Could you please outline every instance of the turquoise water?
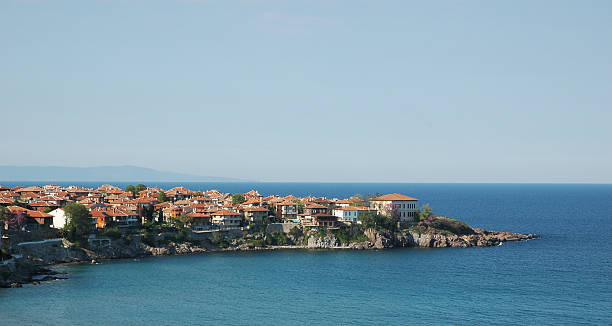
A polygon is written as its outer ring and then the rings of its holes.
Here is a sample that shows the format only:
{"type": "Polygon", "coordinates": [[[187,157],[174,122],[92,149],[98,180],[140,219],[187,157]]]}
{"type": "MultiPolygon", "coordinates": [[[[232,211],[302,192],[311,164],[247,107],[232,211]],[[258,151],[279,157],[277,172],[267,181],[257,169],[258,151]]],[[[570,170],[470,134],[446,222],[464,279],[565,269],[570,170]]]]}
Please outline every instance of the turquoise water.
{"type": "Polygon", "coordinates": [[[326,184],[239,184],[234,187],[257,188],[263,193],[309,191],[342,197],[359,192],[400,192],[412,195],[432,205],[437,213],[460,217],[475,226],[501,230],[539,233],[543,238],[526,242],[506,243],[499,247],[456,249],[398,249],[381,251],[290,251],[210,254],[109,262],[99,265],[66,266],[70,279],[16,289],[0,289],[0,325],[79,325],[83,324],[112,325],[158,324],[163,325],[233,324],[237,325],[302,324],[467,324],[471,325],[510,324],[612,324],[612,222],[612,185],[542,185],[326,184]]]}

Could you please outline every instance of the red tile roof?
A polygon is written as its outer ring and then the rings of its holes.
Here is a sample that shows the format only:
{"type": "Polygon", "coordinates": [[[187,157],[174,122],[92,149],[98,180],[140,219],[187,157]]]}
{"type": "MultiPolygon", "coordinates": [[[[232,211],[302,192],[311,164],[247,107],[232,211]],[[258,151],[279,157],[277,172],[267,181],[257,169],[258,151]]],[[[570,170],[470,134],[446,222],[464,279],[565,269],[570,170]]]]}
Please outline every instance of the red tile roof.
{"type": "Polygon", "coordinates": [[[242,215],[239,213],[234,211],[226,210],[219,210],[221,211],[217,211],[210,214],[213,215],[222,215],[226,216],[231,215],[242,215]]]}
{"type": "Polygon", "coordinates": [[[245,208],[244,211],[247,212],[255,211],[266,212],[268,211],[268,209],[261,207],[247,207],[249,208],[245,208]]]}
{"type": "Polygon", "coordinates": [[[373,201],[418,201],[418,199],[404,195],[395,193],[394,194],[390,194],[384,195],[370,200],[373,201]]]}

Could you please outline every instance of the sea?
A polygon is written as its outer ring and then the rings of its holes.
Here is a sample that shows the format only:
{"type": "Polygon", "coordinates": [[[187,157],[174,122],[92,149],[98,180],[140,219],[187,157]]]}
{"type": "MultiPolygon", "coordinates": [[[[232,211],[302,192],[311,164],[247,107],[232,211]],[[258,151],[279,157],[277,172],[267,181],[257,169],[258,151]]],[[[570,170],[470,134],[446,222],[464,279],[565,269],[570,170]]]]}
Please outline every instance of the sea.
{"type": "MultiPolygon", "coordinates": [[[[343,198],[357,194],[400,193],[418,198],[421,204],[429,204],[436,214],[458,218],[475,227],[496,230],[539,234],[541,239],[504,243],[500,246],[481,248],[408,248],[372,251],[324,250],[293,250],[258,252],[234,252],[110,261],[97,265],[76,265],[59,267],[69,278],[16,289],[0,289],[0,325],[411,325],[612,325],[612,184],[448,184],[356,183],[181,183],[192,190],[217,189],[224,192],[244,192],[254,189],[265,195],[274,194],[304,196],[310,195],[343,198]]],[[[148,183],[167,189],[180,184],[166,183],[148,183]]],[[[103,183],[79,183],[96,187],[103,183]]],[[[43,184],[24,181],[23,185],[43,184]]],[[[11,187],[20,183],[4,183],[11,187]]],[[[127,183],[115,183],[124,188],[127,183]]]]}

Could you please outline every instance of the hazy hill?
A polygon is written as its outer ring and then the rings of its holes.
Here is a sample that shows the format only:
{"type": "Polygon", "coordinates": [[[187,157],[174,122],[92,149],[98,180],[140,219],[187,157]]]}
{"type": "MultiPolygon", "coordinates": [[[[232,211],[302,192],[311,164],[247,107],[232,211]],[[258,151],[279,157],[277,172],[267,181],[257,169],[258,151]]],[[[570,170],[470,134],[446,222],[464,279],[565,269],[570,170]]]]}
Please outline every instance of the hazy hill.
{"type": "Polygon", "coordinates": [[[108,182],[115,181],[137,181],[202,182],[230,182],[245,181],[240,179],[220,177],[191,175],[180,173],[160,171],[148,168],[132,166],[116,166],[82,167],[44,166],[0,166],[0,181],[49,181],[53,182],[64,181],[104,181],[108,182]]]}

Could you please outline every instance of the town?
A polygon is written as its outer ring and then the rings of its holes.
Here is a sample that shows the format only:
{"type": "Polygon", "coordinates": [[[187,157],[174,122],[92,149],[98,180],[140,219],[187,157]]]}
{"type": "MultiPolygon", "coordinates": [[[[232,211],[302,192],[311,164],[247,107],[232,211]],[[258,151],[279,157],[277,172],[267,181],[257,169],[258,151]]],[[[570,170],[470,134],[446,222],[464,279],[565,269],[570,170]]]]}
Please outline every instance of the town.
{"type": "Polygon", "coordinates": [[[284,196],[275,195],[263,196],[256,190],[233,194],[212,190],[200,192],[181,187],[164,190],[158,187],[148,187],[142,184],[121,188],[107,184],[94,189],[77,186],[62,187],[52,184],[43,186],[13,187],[0,186],[0,226],[5,230],[37,231],[65,229],[70,221],[65,207],[81,206],[87,209],[88,229],[81,233],[89,233],[90,242],[97,235],[104,235],[107,230],[118,230],[123,234],[132,233],[146,225],[157,225],[180,226],[194,233],[211,233],[219,231],[246,230],[256,226],[278,227],[282,230],[290,230],[296,227],[303,229],[335,229],[345,226],[359,225],[364,216],[385,216],[392,219],[399,227],[414,224],[418,211],[418,199],[400,194],[355,196],[343,199],[308,196],[301,198],[292,195],[284,196]]]}

